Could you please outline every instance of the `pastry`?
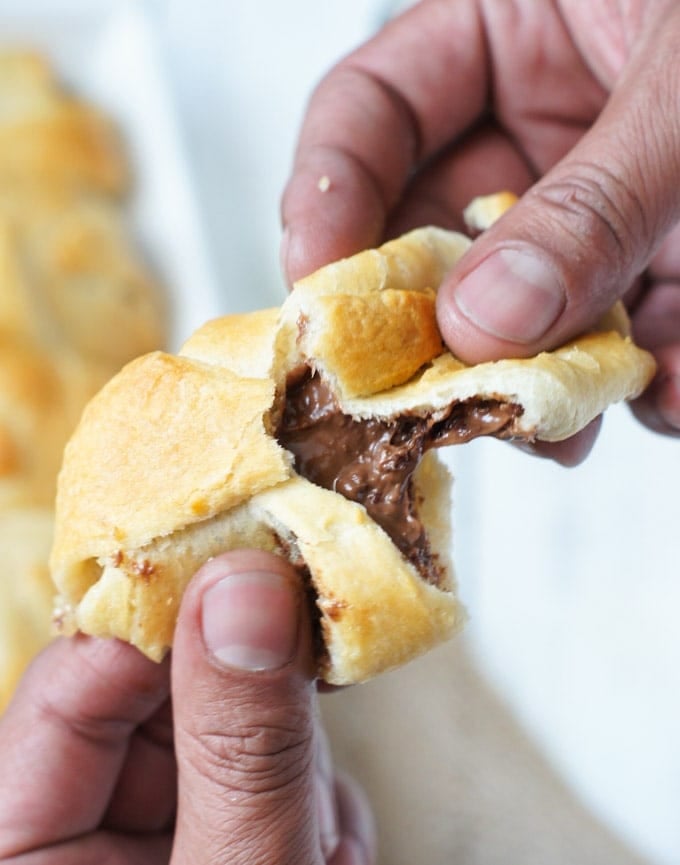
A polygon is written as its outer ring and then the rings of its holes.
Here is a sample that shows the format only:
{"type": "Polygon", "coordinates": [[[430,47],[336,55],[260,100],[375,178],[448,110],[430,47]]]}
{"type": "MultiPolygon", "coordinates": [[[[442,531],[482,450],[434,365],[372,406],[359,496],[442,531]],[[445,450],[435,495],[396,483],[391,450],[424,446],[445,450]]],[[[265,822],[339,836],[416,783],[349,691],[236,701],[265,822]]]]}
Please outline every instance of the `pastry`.
{"type": "Polygon", "coordinates": [[[464,442],[478,435],[556,441],[576,433],[613,402],[638,396],[653,375],[654,360],[630,341],[624,309],[619,307],[594,331],[538,357],[467,366],[444,349],[436,324],[434,299],[442,277],[471,243],[464,235],[424,227],[384,245],[330,265],[299,282],[281,309],[223,318],[204,325],[175,356],[157,352],[133,361],[92,400],[66,450],[59,484],[51,568],[59,593],[59,619],[66,628],[127,640],[158,661],[169,648],[182,592],[195,570],[209,557],[240,546],[276,551],[297,566],[309,586],[319,641],[318,672],[334,685],[358,682],[406,662],[452,634],[464,620],[449,561],[449,480],[434,448],[464,442]]]}
{"type": "Polygon", "coordinates": [[[122,196],[129,183],[127,161],[114,126],[101,112],[69,92],[57,78],[47,58],[38,52],[19,49],[6,49],[0,53],[0,187],[3,191],[14,190],[20,193],[28,187],[75,192],[96,190],[102,194],[122,196]]]}
{"type": "Polygon", "coordinates": [[[165,344],[166,316],[161,292],[130,235],[124,208],[128,183],[127,162],[118,136],[109,119],[65,89],[45,57],[31,51],[5,50],[0,53],[0,556],[5,564],[0,582],[0,712],[29,660],[52,637],[51,612],[54,590],[46,563],[52,539],[54,497],[63,448],[89,398],[130,359],[165,344]]]}

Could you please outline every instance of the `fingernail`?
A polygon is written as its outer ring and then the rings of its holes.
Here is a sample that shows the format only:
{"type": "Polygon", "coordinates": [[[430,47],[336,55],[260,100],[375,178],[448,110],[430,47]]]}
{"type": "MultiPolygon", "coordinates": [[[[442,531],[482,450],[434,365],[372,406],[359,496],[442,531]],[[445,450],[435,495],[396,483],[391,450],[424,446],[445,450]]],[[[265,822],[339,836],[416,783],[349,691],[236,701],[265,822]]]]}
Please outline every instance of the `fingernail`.
{"type": "Polygon", "coordinates": [[[223,578],[207,589],[202,598],[202,623],[204,640],[207,647],[220,662],[231,667],[248,671],[263,671],[279,669],[290,661],[297,645],[299,610],[299,598],[294,586],[281,575],[258,571],[231,575],[223,578]]]}
{"type": "Polygon", "coordinates": [[[565,293],[551,267],[539,256],[527,250],[503,249],[492,254],[462,280],[454,289],[454,301],[464,316],[478,328],[498,338],[519,343],[531,343],[543,336],[559,316],[565,306],[565,293]]]}

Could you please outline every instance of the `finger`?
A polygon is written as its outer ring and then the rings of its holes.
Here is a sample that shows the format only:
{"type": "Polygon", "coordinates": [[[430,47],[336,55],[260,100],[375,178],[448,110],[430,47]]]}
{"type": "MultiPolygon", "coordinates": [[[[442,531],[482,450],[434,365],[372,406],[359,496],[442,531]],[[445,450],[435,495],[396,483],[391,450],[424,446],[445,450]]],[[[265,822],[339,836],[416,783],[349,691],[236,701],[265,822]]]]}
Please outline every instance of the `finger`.
{"type": "Polygon", "coordinates": [[[299,575],[282,559],[259,551],[223,555],[208,563],[189,586],[182,603],[173,649],[173,694],[179,787],[176,841],[172,862],[190,861],[206,865],[228,861],[233,865],[255,861],[309,865],[322,862],[316,813],[314,755],[315,690],[313,681],[312,642],[299,575]]]}
{"type": "Polygon", "coordinates": [[[642,396],[632,404],[632,409],[637,418],[653,430],[666,435],[680,436],[680,341],[674,345],[661,347],[654,352],[657,363],[657,373],[652,383],[642,396]]]}
{"type": "Polygon", "coordinates": [[[386,231],[386,237],[394,237],[421,225],[436,225],[448,229],[468,232],[463,220],[463,210],[474,197],[504,190],[522,194],[535,180],[524,157],[505,133],[491,124],[485,124],[476,129],[447,151],[441,154],[411,180],[398,206],[390,216],[386,231]]]}
{"type": "Polygon", "coordinates": [[[126,757],[102,823],[103,828],[128,833],[146,833],[163,831],[173,824],[176,807],[176,785],[177,767],[174,753],[172,711],[169,699],[152,718],[138,728],[131,737],[126,757]]]}
{"type": "Polygon", "coordinates": [[[657,362],[657,371],[653,383],[633,405],[633,410],[638,419],[655,431],[674,436],[680,435],[680,282],[668,282],[653,283],[638,302],[632,315],[633,333],[637,342],[654,354],[657,362]]]}
{"type": "Polygon", "coordinates": [[[543,442],[539,441],[531,442],[515,443],[518,448],[532,455],[550,459],[564,467],[574,467],[583,462],[592,449],[598,436],[602,423],[602,417],[598,416],[578,433],[560,442],[543,442]]]}
{"type": "Polygon", "coordinates": [[[130,645],[80,636],[56,641],[33,662],[0,723],[0,763],[4,779],[13,779],[0,788],[0,858],[56,843],[90,831],[98,825],[107,806],[134,729],[150,717],[166,699],[169,691],[167,665],[153,664],[130,645]]]}
{"type": "Polygon", "coordinates": [[[338,808],[335,784],[335,772],[329,742],[322,725],[319,720],[315,729],[316,748],[315,757],[315,766],[317,805],[321,851],[326,859],[330,858],[335,851],[340,840],[340,829],[338,808]]]}
{"type": "Polygon", "coordinates": [[[106,865],[166,865],[170,854],[172,840],[169,834],[158,835],[136,838],[125,837],[106,832],[97,832],[84,837],[24,854],[11,859],[11,865],[92,865],[92,863],[106,863],[106,865]]]}
{"type": "Polygon", "coordinates": [[[561,343],[589,326],[620,296],[647,265],[656,248],[680,214],[680,199],[676,194],[680,148],[680,128],[675,120],[680,68],[675,61],[680,30],[680,7],[672,4],[655,29],[647,34],[597,123],[572,151],[524,196],[517,205],[477,241],[443,286],[438,299],[439,322],[445,339],[454,352],[470,362],[513,356],[528,356],[561,343]]]}
{"type": "Polygon", "coordinates": [[[320,84],[312,97],[300,135],[293,172],[282,198],[282,220],[284,228],[281,263],[290,282],[331,261],[381,241],[387,215],[401,194],[413,167],[467,129],[485,108],[488,88],[486,46],[478,3],[468,0],[454,4],[425,0],[389,24],[379,34],[336,66],[320,84]]]}
{"type": "MultiPolygon", "coordinates": [[[[606,91],[595,75],[592,54],[582,50],[576,40],[580,35],[568,17],[574,15],[573,7],[580,5],[578,1],[567,4],[559,3],[535,3],[523,8],[513,3],[496,2],[486,18],[486,33],[493,66],[493,107],[496,118],[526,155],[537,174],[543,175],[569,151],[598,117],[605,103],[611,86],[606,91]]],[[[600,34],[597,47],[602,51],[603,43],[617,38],[600,34]]]]}
{"type": "Polygon", "coordinates": [[[662,242],[650,263],[649,274],[655,281],[673,281],[680,284],[680,223],[677,223],[662,242]]]}
{"type": "Polygon", "coordinates": [[[329,742],[320,723],[317,728],[317,752],[316,767],[319,797],[319,820],[322,850],[328,862],[341,864],[369,865],[375,861],[377,854],[376,830],[371,807],[363,790],[356,781],[344,772],[337,772],[334,767],[329,742]]]}
{"type": "Polygon", "coordinates": [[[377,843],[376,828],[368,801],[362,788],[347,773],[338,773],[335,788],[338,807],[341,838],[334,855],[330,860],[330,865],[371,865],[377,860],[377,843]]]}

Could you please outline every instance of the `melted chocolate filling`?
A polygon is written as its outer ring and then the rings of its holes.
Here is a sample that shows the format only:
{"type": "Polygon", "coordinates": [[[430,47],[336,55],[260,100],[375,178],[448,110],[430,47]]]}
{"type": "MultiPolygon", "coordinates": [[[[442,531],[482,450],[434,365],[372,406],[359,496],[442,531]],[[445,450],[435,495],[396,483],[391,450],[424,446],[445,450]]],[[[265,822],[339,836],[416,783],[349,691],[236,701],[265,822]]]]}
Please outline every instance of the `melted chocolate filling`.
{"type": "Polygon", "coordinates": [[[319,486],[333,490],[364,506],[372,519],[382,527],[401,551],[426,579],[437,581],[439,571],[429,545],[424,527],[418,516],[412,477],[420,459],[429,448],[462,443],[481,435],[509,438],[512,434],[513,421],[521,414],[521,407],[493,399],[474,399],[455,403],[447,412],[433,418],[407,414],[390,419],[356,419],[341,412],[331,391],[318,375],[310,372],[304,376],[291,376],[286,397],[286,404],[277,437],[282,446],[294,454],[296,472],[319,486]]]}

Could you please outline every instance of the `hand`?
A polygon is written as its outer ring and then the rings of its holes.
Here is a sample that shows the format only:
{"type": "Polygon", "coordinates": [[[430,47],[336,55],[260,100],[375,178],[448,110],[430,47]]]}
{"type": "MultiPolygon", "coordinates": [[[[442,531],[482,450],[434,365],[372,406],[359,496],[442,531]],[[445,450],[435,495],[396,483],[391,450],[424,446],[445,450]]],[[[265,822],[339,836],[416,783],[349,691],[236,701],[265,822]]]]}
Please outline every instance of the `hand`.
{"type": "Polygon", "coordinates": [[[0,724],[0,864],[53,865],[104,862],[119,865],[246,863],[368,865],[373,861],[372,825],[361,794],[349,779],[334,777],[328,751],[316,721],[315,689],[311,673],[311,639],[301,590],[294,571],[282,559],[255,551],[220,556],[203,567],[186,592],[178,621],[172,663],[153,664],[129,645],[79,636],[54,642],[31,666],[0,724]]]}
{"type": "MultiPolygon", "coordinates": [[[[680,5],[674,0],[636,0],[620,5],[604,0],[547,0],[542,3],[499,0],[423,0],[331,70],[313,94],[300,135],[294,168],[283,198],[283,265],[291,281],[337,257],[346,256],[422,223],[460,229],[460,212],[474,196],[510,188],[524,197],[502,220],[480,237],[441,287],[437,305],[441,332],[452,351],[469,362],[532,354],[555,346],[591,326],[617,298],[627,297],[638,342],[656,354],[659,375],[635,408],[640,419],[657,431],[680,436],[680,117],[677,106],[680,89],[680,5]],[[318,187],[321,176],[330,180],[325,192],[318,187]]],[[[569,464],[583,457],[596,433],[594,427],[548,453],[569,464]]]]}

